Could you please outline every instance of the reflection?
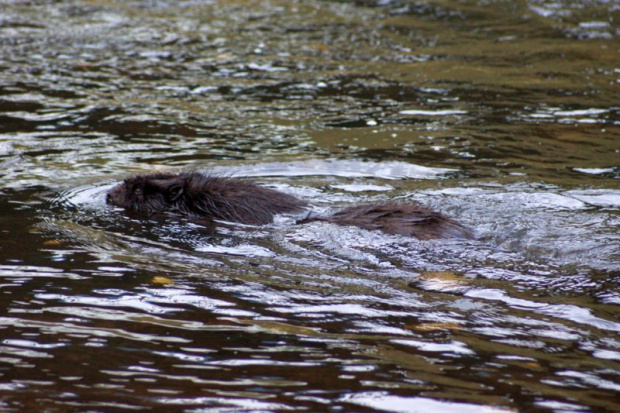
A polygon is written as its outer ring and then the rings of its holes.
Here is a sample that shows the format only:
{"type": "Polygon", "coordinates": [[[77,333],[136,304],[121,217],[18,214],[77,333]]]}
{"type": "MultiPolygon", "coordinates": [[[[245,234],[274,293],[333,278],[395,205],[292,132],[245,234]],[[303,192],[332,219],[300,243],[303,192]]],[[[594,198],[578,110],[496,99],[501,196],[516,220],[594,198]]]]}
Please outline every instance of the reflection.
{"type": "MultiPolygon", "coordinates": [[[[500,301],[516,309],[523,310],[529,310],[554,317],[560,318],[574,322],[584,324],[599,330],[620,331],[620,323],[607,320],[594,316],[590,310],[573,305],[561,304],[552,304],[521,299],[507,296],[506,292],[497,290],[487,289],[472,289],[463,294],[467,297],[479,298],[487,300],[500,301]]],[[[574,336],[568,335],[563,338],[570,339],[575,339],[580,336],[574,336]]]]}
{"type": "MultiPolygon", "coordinates": [[[[256,398],[252,398],[212,397],[181,398],[165,397],[158,397],[157,402],[163,405],[178,405],[199,406],[223,408],[242,409],[248,411],[263,411],[292,410],[295,408],[291,405],[257,400],[256,398]]],[[[256,394],[252,397],[269,397],[262,394],[256,394]]]]}
{"type": "Polygon", "coordinates": [[[459,110],[454,110],[447,109],[443,110],[404,110],[399,112],[400,114],[416,116],[440,116],[459,115],[463,115],[468,113],[467,111],[459,110]]]}
{"type": "Polygon", "coordinates": [[[524,120],[534,122],[556,122],[562,124],[594,124],[596,123],[614,125],[612,124],[620,124],[612,114],[610,109],[600,108],[591,108],[568,110],[558,107],[550,107],[545,105],[541,105],[533,112],[529,112],[524,115],[524,120]]]}
{"type": "Polygon", "coordinates": [[[67,272],[61,269],[48,267],[24,265],[0,265],[0,278],[17,279],[21,279],[20,284],[25,279],[40,278],[38,277],[47,278],[63,278],[77,280],[82,280],[87,278],[75,273],[67,272]]]}
{"type": "Polygon", "coordinates": [[[409,397],[392,395],[387,392],[373,392],[369,391],[345,395],[340,398],[341,401],[374,409],[383,411],[392,412],[412,413],[426,411],[426,412],[435,411],[461,413],[475,413],[486,412],[490,413],[511,412],[513,409],[485,405],[435,400],[430,398],[418,397],[409,397]]]}
{"type": "MultiPolygon", "coordinates": [[[[247,166],[243,173],[237,172],[234,176],[290,176],[333,176],[347,178],[364,177],[394,180],[399,179],[437,179],[456,170],[455,169],[427,167],[406,162],[390,161],[375,162],[369,161],[330,159],[316,159],[305,161],[296,161],[284,163],[264,163],[247,166]]],[[[219,168],[214,170],[224,172],[224,169],[219,168]]]]}
{"type": "Polygon", "coordinates": [[[119,2],[5,2],[0,20],[0,210],[1,337],[3,408],[10,411],[156,409],[166,405],[186,410],[240,410],[529,411],[534,410],[617,411],[619,356],[617,306],[620,302],[618,115],[617,6],[608,1],[530,0],[490,5],[483,2],[422,3],[386,0],[274,2],[167,0],[119,2]],[[454,216],[475,228],[480,240],[428,242],[317,222],[301,226],[283,219],[258,230],[220,225],[216,234],[193,222],[132,218],[105,205],[105,192],[122,177],[155,171],[207,170],[223,176],[246,176],[321,206],[392,200],[418,203],[454,216]]]}
{"type": "MultiPolygon", "coordinates": [[[[8,317],[0,317],[0,326],[31,330],[40,332],[43,334],[54,337],[74,336],[77,338],[84,338],[89,341],[93,340],[96,344],[101,339],[105,339],[109,340],[118,339],[128,340],[142,342],[185,343],[192,342],[190,340],[165,334],[166,335],[146,334],[137,333],[126,329],[103,327],[93,327],[80,324],[78,320],[62,322],[54,322],[31,320],[8,317]]],[[[53,312],[54,308],[49,310],[53,312]]]]}

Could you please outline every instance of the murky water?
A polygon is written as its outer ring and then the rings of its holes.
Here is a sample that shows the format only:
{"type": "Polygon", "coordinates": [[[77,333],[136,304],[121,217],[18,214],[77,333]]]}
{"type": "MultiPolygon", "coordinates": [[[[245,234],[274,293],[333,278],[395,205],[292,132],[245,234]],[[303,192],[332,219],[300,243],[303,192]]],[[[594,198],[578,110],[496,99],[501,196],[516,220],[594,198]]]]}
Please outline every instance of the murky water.
{"type": "Polygon", "coordinates": [[[614,412],[620,409],[620,86],[620,5],[609,1],[443,1],[424,3],[401,1],[92,1],[0,1],[0,293],[0,409],[4,411],[283,411],[499,411],[614,412]],[[141,172],[191,169],[244,177],[312,201],[317,210],[368,201],[418,202],[449,214],[476,230],[477,240],[427,242],[321,223],[298,225],[289,217],[260,228],[219,224],[215,230],[194,222],[130,216],[105,204],[105,191],[125,176],[141,172]]]}

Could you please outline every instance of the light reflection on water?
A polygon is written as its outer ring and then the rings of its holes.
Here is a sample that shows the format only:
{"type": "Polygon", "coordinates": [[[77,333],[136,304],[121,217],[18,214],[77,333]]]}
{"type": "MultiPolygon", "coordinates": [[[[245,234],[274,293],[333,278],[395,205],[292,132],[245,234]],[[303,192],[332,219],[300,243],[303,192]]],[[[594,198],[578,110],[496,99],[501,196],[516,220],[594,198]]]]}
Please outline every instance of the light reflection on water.
{"type": "Polygon", "coordinates": [[[400,1],[309,2],[102,2],[4,2],[0,27],[0,201],[0,290],[3,294],[0,317],[0,409],[20,411],[161,409],[272,411],[289,409],[363,411],[616,411],[619,376],[620,230],[618,79],[618,7],[608,2],[520,1],[491,4],[468,2],[438,4],[400,1]],[[125,176],[157,170],[194,170],[247,178],[311,201],[318,212],[365,201],[418,202],[451,215],[474,229],[477,240],[425,242],[323,223],[296,225],[294,217],[282,217],[264,228],[133,216],[105,204],[105,192],[125,176]]]}
{"type": "Polygon", "coordinates": [[[439,401],[427,398],[419,397],[400,397],[391,395],[386,392],[366,392],[344,397],[341,400],[354,404],[372,408],[377,410],[408,413],[407,412],[431,411],[454,412],[486,412],[490,413],[501,412],[507,412],[511,410],[497,407],[484,407],[474,404],[439,401]]]}
{"type": "MultiPolygon", "coordinates": [[[[279,188],[323,205],[359,202],[360,192],[344,189],[334,198],[334,186],[322,183],[346,179],[391,183],[392,190],[362,192],[362,197],[378,200],[393,197],[396,190],[401,201],[421,202],[450,213],[475,229],[479,240],[424,242],[321,223],[298,225],[286,218],[264,228],[219,225],[216,234],[198,224],[131,217],[105,204],[105,191],[115,183],[107,181],[71,188],[51,198],[51,209],[34,207],[42,219],[41,230],[78,245],[76,249],[53,243],[43,250],[55,251],[57,264],[72,263],[74,276],[63,269],[33,267],[45,278],[62,276],[73,284],[66,293],[34,288],[29,305],[12,304],[11,317],[2,318],[2,325],[57,338],[58,342],[6,340],[4,350],[18,365],[25,360],[52,357],[48,353],[71,348],[77,341],[97,349],[112,348],[112,341],[123,340],[125,347],[148,346],[149,364],[101,370],[101,384],[114,377],[156,383],[163,393],[185,394],[172,381],[233,389],[227,401],[205,396],[156,399],[156,403],[208,406],[222,404],[248,407],[263,396],[261,391],[246,401],[238,391],[246,387],[317,388],[306,376],[294,381],[288,372],[297,369],[322,370],[336,361],[363,363],[379,344],[389,353],[372,355],[376,363],[370,370],[348,372],[342,384],[360,376],[361,391],[340,395],[340,403],[405,412],[435,400],[389,394],[369,402],[362,394],[381,380],[381,387],[408,389],[390,366],[402,366],[401,357],[419,357],[415,369],[429,370],[426,358],[437,358],[456,366],[491,351],[490,365],[510,355],[525,358],[514,372],[556,362],[553,354],[561,354],[574,347],[592,357],[576,364],[619,360],[618,343],[605,332],[617,332],[620,327],[599,304],[613,302],[618,290],[600,283],[590,269],[615,270],[617,231],[611,214],[617,209],[617,190],[565,190],[552,185],[468,185],[426,189],[408,193],[399,181],[371,163],[344,162],[342,177],[327,174],[339,164],[337,160],[306,167],[305,163],[292,163],[288,173],[301,181],[279,188]],[[105,275],[108,281],[99,288],[74,283],[105,275]],[[243,380],[225,370],[264,369],[243,380]],[[258,336],[264,337],[257,348],[232,338],[258,336]],[[276,384],[260,382],[263,374],[278,371],[276,384]],[[198,372],[202,370],[224,375],[220,380],[206,379],[198,372]],[[316,358],[314,343],[331,343],[316,358]],[[42,316],[60,318],[53,322],[36,320],[42,316]],[[85,250],[93,263],[78,257],[85,250]],[[261,352],[271,348],[269,358],[261,352]],[[310,186],[318,178],[320,186],[310,186]]],[[[547,372],[545,383],[563,385],[569,378],[605,390],[612,382],[606,370],[596,370],[585,377],[547,372]]],[[[326,403],[327,394],[295,391],[287,403],[326,403]]],[[[279,164],[255,164],[250,174],[268,183],[277,175],[266,172],[285,167],[279,164]]],[[[35,279],[17,264],[20,286],[26,286],[35,279]]],[[[467,373],[450,378],[455,389],[472,379],[467,373]]],[[[444,409],[474,408],[475,404],[448,402],[444,409]]],[[[408,173],[406,165],[392,164],[394,173],[408,173]]],[[[443,373],[434,370],[429,381],[441,380],[443,373]]],[[[532,389],[541,384],[535,381],[522,385],[532,389]]],[[[224,167],[216,173],[230,175],[224,167]]]]}

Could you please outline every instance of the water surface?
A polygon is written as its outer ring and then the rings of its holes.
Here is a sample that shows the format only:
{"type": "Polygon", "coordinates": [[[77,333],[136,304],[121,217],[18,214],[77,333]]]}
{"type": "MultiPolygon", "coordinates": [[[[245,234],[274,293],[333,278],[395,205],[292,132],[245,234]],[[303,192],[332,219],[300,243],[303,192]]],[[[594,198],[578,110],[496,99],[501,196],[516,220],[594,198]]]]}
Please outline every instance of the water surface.
{"type": "Polygon", "coordinates": [[[144,411],[166,409],[189,411],[494,411],[613,412],[619,410],[620,370],[620,105],[619,6],[603,1],[410,2],[406,1],[100,1],[0,3],[0,268],[0,407],[7,411],[144,411]],[[443,212],[473,228],[478,239],[428,242],[321,223],[297,225],[291,217],[280,217],[271,226],[251,227],[132,216],[105,204],[105,191],[127,175],[163,170],[194,170],[243,177],[311,201],[318,212],[365,201],[417,202],[443,212]]]}

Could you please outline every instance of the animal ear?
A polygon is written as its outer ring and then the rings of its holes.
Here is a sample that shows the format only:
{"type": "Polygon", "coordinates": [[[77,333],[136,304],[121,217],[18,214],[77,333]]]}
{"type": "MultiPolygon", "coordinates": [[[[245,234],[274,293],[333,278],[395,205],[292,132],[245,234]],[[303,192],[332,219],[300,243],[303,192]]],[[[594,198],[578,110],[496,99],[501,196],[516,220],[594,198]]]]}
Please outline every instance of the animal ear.
{"type": "Polygon", "coordinates": [[[185,182],[176,177],[169,179],[153,179],[148,182],[150,187],[152,191],[161,193],[167,197],[169,201],[176,201],[182,196],[184,192],[185,182]]]}

